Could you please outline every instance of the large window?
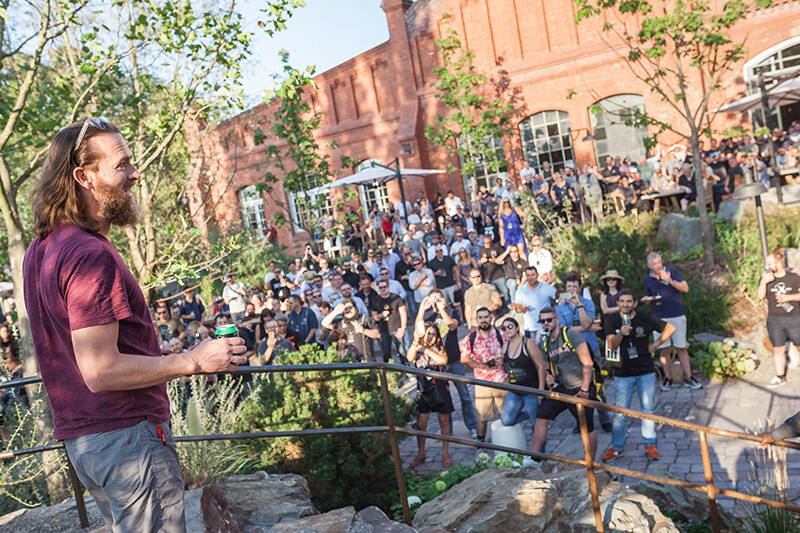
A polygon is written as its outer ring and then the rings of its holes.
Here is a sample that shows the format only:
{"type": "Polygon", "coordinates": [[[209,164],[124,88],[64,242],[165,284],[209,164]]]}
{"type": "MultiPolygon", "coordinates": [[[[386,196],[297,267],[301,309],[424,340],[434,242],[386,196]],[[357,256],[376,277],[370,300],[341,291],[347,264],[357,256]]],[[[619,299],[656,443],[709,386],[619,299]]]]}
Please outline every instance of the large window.
{"type": "MultiPolygon", "coordinates": [[[[373,206],[377,206],[380,210],[385,210],[389,203],[387,188],[386,183],[375,183],[371,184],[363,184],[359,186],[359,190],[362,208],[365,218],[373,206]]],[[[355,169],[356,173],[373,167],[372,162],[382,164],[381,160],[372,158],[362,161],[355,169]]]]}
{"type": "Polygon", "coordinates": [[[574,167],[574,155],[570,133],[570,122],[568,113],[556,110],[550,110],[535,114],[523,120],[519,125],[524,157],[536,171],[540,171],[544,162],[549,162],[552,168],[561,169],[567,166],[574,167]]]}
{"type": "MultiPolygon", "coordinates": [[[[330,199],[330,189],[318,192],[306,192],[288,193],[290,211],[296,232],[305,230],[303,218],[309,219],[316,228],[321,227],[325,218],[332,217],[333,211],[330,199]]],[[[320,183],[312,183],[313,188],[319,187],[320,183]]]]}
{"type": "Polygon", "coordinates": [[[243,222],[245,227],[251,230],[257,231],[262,236],[266,223],[266,218],[263,198],[255,185],[250,185],[240,190],[239,195],[239,199],[243,222]]]}
{"type": "Polygon", "coordinates": [[[629,126],[625,123],[634,119],[636,110],[644,112],[644,99],[641,95],[624,94],[612,96],[596,102],[595,109],[600,112],[590,112],[590,121],[592,132],[595,138],[594,145],[598,165],[603,165],[605,160],[606,156],[629,158],[633,162],[637,162],[647,154],[644,141],[648,136],[648,131],[646,127],[639,127],[629,126]]]}
{"type": "MultiPolygon", "coordinates": [[[[506,179],[508,175],[503,142],[503,138],[488,138],[486,141],[490,150],[494,152],[500,162],[497,170],[493,170],[490,165],[486,164],[485,160],[479,156],[476,159],[476,166],[474,176],[462,174],[463,181],[468,201],[473,198],[473,183],[476,187],[485,186],[489,189],[494,185],[496,179],[506,179]]],[[[460,156],[460,162],[463,168],[464,160],[460,156]]],[[[463,148],[464,141],[459,141],[463,148]]]]}
{"type": "MultiPolygon", "coordinates": [[[[800,37],[794,37],[755,56],[744,65],[744,76],[747,86],[748,95],[760,92],[759,81],[759,74],[764,74],[764,86],[767,91],[777,83],[775,78],[786,75],[790,75],[800,64],[800,37]]],[[[786,130],[794,120],[800,120],[800,104],[794,103],[771,108],[772,124],[786,130]]],[[[751,111],[751,123],[761,126],[765,125],[762,109],[751,111]]]]}

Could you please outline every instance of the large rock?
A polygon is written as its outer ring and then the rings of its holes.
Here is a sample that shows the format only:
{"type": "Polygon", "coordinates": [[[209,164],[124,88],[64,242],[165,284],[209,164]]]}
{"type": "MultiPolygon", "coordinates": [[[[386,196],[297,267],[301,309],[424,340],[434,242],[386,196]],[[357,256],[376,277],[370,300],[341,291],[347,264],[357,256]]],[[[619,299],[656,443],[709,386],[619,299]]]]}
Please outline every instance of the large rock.
{"type": "Polygon", "coordinates": [[[752,210],[753,201],[745,201],[730,199],[729,200],[725,200],[720,203],[717,213],[717,217],[733,222],[738,222],[743,219],[748,208],[752,210]]]}
{"type": "MultiPolygon", "coordinates": [[[[478,532],[511,531],[519,533],[556,531],[560,533],[588,533],[596,531],[594,515],[585,469],[568,469],[564,470],[559,474],[548,474],[540,470],[492,469],[480,473],[455,486],[435,499],[422,505],[415,515],[414,527],[420,531],[443,530],[454,532],[478,532]]],[[[598,471],[597,478],[602,516],[609,531],[639,533],[679,533],[669,518],[663,516],[651,500],[618,483],[611,483],[607,474],[598,471]]]]}
{"type": "Polygon", "coordinates": [[[304,518],[291,523],[287,522],[278,524],[271,529],[269,533],[416,533],[415,529],[409,526],[392,521],[377,507],[371,506],[356,514],[353,507],[349,507],[333,510],[327,513],[304,518]]]}
{"type": "Polygon", "coordinates": [[[689,218],[682,214],[668,214],[662,220],[659,226],[657,237],[660,240],[668,243],[669,250],[674,253],[687,254],[695,247],[702,244],[700,222],[699,218],[689,218]]]}
{"type": "MultiPolygon", "coordinates": [[[[711,517],[709,503],[707,496],[701,492],[671,485],[655,483],[647,480],[643,480],[632,488],[638,493],[644,495],[657,502],[662,502],[664,506],[674,510],[679,519],[686,521],[691,520],[711,523],[711,517]]],[[[738,522],[721,506],[717,506],[724,526],[730,528],[735,526],[738,522]]]]}

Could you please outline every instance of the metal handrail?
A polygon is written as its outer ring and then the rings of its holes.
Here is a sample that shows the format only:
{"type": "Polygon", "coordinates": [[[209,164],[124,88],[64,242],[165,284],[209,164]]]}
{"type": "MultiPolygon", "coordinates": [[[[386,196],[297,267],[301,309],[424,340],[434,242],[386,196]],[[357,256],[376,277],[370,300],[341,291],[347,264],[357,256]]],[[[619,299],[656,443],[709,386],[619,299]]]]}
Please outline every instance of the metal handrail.
{"type": "MultiPolygon", "coordinates": [[[[389,433],[402,507],[405,521],[411,526],[411,518],[397,436],[398,433],[526,456],[539,460],[548,460],[581,466],[587,469],[597,532],[604,533],[604,527],[599,505],[599,497],[594,471],[599,469],[612,473],[705,492],[708,498],[714,532],[721,533],[721,522],[715,496],[720,495],[799,513],[800,506],[768,499],[714,486],[707,439],[708,435],[758,442],[760,437],[746,433],[720,429],[634,410],[545,390],[535,389],[511,384],[490,382],[468,377],[405,366],[377,362],[373,363],[344,363],[301,365],[243,366],[226,373],[236,375],[279,373],[378,370],[387,422],[386,426],[374,426],[206,435],[196,435],[175,437],[175,442],[190,442],[255,439],[298,436],[368,433],[389,433]],[[549,398],[577,405],[581,437],[584,449],[584,459],[579,459],[503,446],[456,437],[441,435],[395,426],[386,376],[387,371],[422,376],[498,389],[519,394],[549,398]],[[599,409],[643,420],[647,420],[695,432],[699,434],[706,484],[700,484],[649,474],[595,462],[590,449],[585,408],[599,409]]],[[[89,526],[81,485],[67,456],[68,471],[73,484],[82,528],[89,526]]],[[[29,454],[64,448],[63,442],[0,453],[0,460],[29,454]]],[[[42,382],[39,375],[0,383],[0,389],[42,382]]],[[[800,444],[787,441],[777,441],[773,445],[800,450],[800,444]]]]}

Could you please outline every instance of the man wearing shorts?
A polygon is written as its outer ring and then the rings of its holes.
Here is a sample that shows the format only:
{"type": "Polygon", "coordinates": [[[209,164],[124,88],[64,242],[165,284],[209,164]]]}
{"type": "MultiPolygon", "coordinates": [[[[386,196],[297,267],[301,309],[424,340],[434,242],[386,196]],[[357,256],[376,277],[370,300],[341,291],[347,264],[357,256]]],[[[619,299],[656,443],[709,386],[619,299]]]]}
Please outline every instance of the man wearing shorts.
{"type": "Polygon", "coordinates": [[[116,532],[141,531],[185,532],[184,484],[169,422],[170,409],[165,382],[188,374],[221,372],[236,369],[235,364],[246,364],[244,339],[228,338],[203,342],[192,351],[163,356],[144,294],[109,239],[111,226],[130,226],[139,223],[140,211],[130,190],[141,177],[131,161],[132,154],[117,127],[102,121],[90,119],[64,127],[54,138],[31,198],[36,235],[28,249],[23,263],[24,293],[38,365],[53,410],[55,438],[62,441],[81,481],[93,497],[108,529],[116,532]]]}
{"type": "Polygon", "coordinates": [[[767,327],[769,338],[773,348],[776,375],[767,386],[773,388],[784,385],[786,381],[786,342],[790,341],[796,346],[800,347],[800,276],[786,271],[782,252],[775,252],[768,255],[766,261],[766,269],[761,278],[757,291],[758,299],[766,299],[768,304],[767,327]]]}
{"type": "MultiPolygon", "coordinates": [[[[549,306],[540,310],[540,319],[543,329],[543,335],[539,345],[547,368],[546,384],[552,391],[585,399],[595,399],[596,392],[592,379],[594,365],[588,345],[580,333],[570,328],[560,326],[556,310],[549,306]]],[[[549,398],[545,398],[539,408],[534,429],[533,452],[542,452],[548,432],[549,422],[553,420],[566,409],[579,423],[577,405],[549,398]]],[[[597,437],[593,422],[593,408],[585,408],[585,415],[592,456],[594,457],[597,447],[597,437]]]]}
{"type": "MultiPolygon", "coordinates": [[[[491,312],[485,307],[479,307],[476,312],[477,330],[461,340],[461,362],[472,368],[476,379],[500,383],[507,383],[507,374],[502,368],[502,346],[507,340],[498,328],[491,325],[491,312]]],[[[502,412],[506,391],[485,386],[475,385],[475,407],[478,417],[477,428],[477,439],[484,443],[487,429],[487,422],[502,412]]]]}
{"type": "Polygon", "coordinates": [[[692,377],[691,367],[686,340],[687,329],[685,312],[682,304],[681,293],[688,293],[689,286],[682,276],[676,269],[663,266],[662,259],[658,253],[652,252],[647,255],[647,265],[650,271],[644,280],[645,297],[640,302],[652,304],[652,315],[665,321],[675,326],[675,332],[672,336],[662,347],[660,351],[660,359],[663,367],[664,379],[660,385],[663,392],[669,391],[673,383],[671,378],[672,362],[671,347],[675,348],[684,373],[684,387],[698,389],[703,386],[692,377]]]}

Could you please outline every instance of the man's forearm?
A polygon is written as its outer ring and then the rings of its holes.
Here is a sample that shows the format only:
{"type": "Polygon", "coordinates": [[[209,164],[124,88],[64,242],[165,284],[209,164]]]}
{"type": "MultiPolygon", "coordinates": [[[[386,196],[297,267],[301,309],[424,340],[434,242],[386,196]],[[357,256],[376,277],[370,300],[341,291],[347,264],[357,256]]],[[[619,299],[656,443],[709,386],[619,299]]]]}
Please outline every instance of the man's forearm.
{"type": "Polygon", "coordinates": [[[771,434],[772,438],[776,441],[780,440],[784,440],[795,437],[800,436],[800,411],[787,420],[780,426],[772,431],[771,434]]]}

